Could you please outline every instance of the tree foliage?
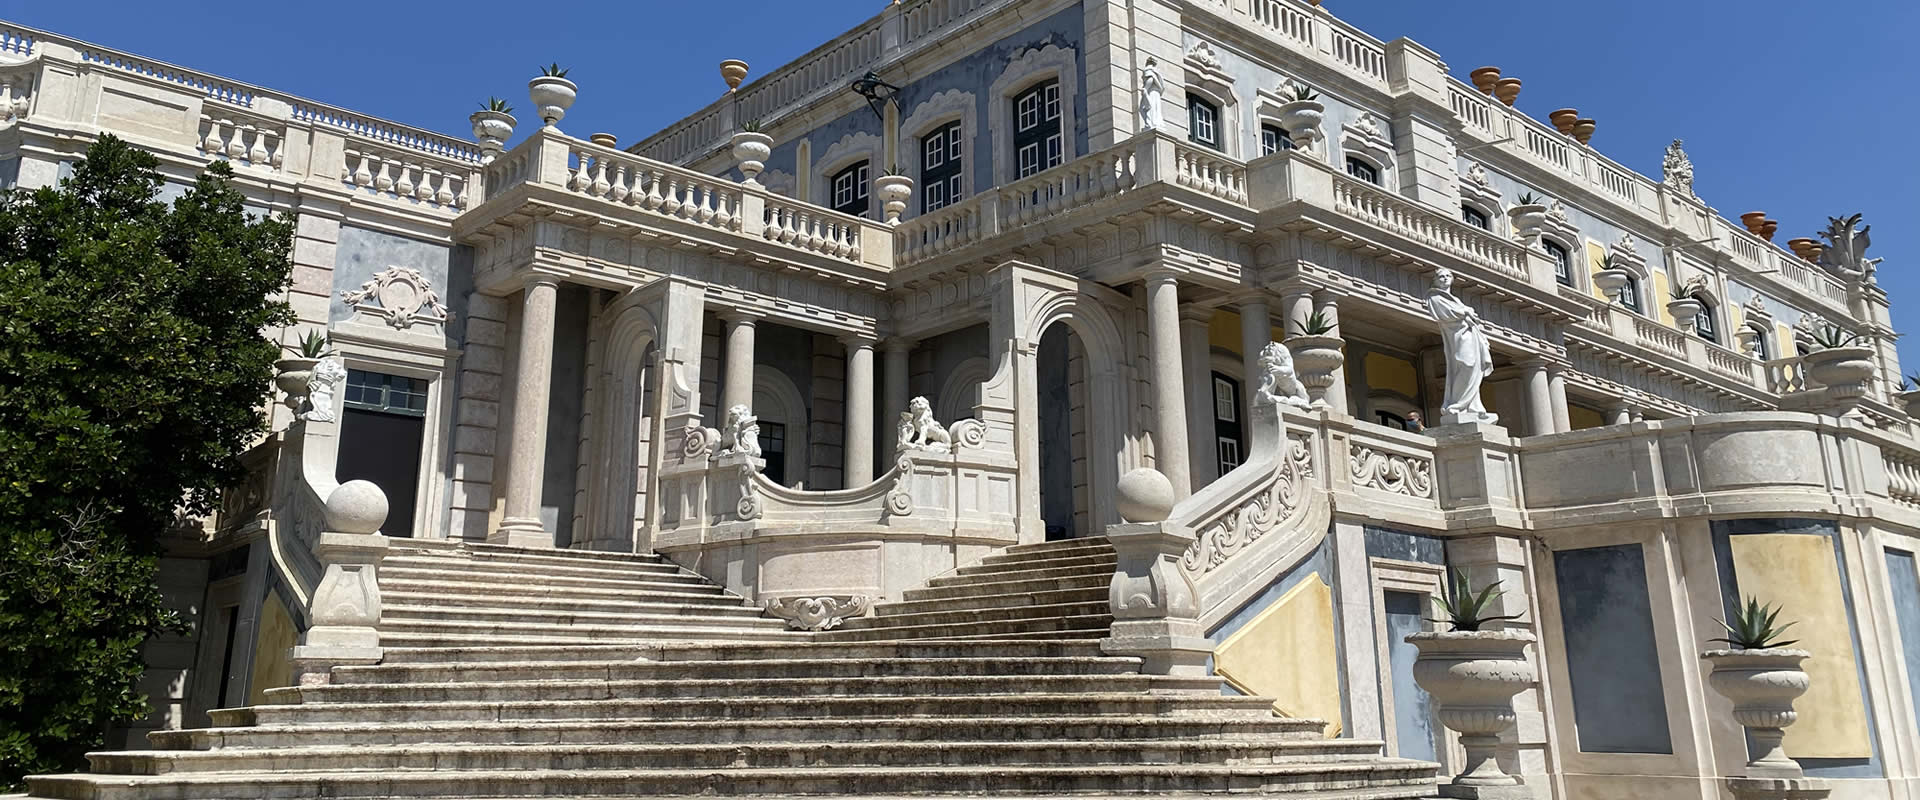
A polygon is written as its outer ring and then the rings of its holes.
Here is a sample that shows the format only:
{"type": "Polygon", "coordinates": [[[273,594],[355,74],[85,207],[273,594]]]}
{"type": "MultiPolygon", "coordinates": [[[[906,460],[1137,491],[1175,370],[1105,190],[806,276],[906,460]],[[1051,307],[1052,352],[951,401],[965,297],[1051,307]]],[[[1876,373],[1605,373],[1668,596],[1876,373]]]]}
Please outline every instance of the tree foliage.
{"type": "Polygon", "coordinates": [[[155,579],[160,535],[180,518],[209,514],[221,488],[241,477],[238,455],[265,429],[264,411],[278,349],[262,332],[292,323],[291,310],[278,298],[289,281],[293,223],[285,217],[249,218],[225,163],[215,163],[171,205],[157,201],[162,184],[156,156],[104,135],[59,187],[0,195],[0,783],[15,783],[22,774],[76,769],[113,722],[136,720],[149,712],[136,683],[142,672],[140,646],[151,635],[184,630],[184,622],[165,608],[155,579]]]}

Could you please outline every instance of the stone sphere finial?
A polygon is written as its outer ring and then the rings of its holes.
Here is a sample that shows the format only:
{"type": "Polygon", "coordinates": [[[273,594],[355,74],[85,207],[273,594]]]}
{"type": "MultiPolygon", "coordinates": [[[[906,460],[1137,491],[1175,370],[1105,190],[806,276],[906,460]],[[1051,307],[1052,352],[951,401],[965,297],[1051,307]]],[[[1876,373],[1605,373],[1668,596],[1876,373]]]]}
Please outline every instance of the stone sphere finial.
{"type": "Polygon", "coordinates": [[[1175,501],[1174,487],[1167,476],[1153,468],[1143,467],[1129,471],[1117,481],[1117,508],[1124,521],[1135,523],[1148,523],[1165,521],[1169,517],[1175,501]]]}
{"type": "Polygon", "coordinates": [[[377,534],[381,525],[385,522],[389,512],[389,502],[383,491],[374,483],[364,480],[351,480],[341,485],[328,496],[325,504],[326,529],[335,532],[358,534],[377,534]]]}

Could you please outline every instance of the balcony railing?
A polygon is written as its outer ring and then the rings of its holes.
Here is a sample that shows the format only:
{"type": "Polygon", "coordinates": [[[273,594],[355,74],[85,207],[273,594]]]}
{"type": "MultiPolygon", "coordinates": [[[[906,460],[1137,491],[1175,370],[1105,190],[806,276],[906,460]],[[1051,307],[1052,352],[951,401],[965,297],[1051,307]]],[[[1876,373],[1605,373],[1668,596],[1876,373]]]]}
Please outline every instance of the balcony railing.
{"type": "Polygon", "coordinates": [[[1345,175],[1332,174],[1334,209],[1344,215],[1361,220],[1525,283],[1530,281],[1527,254],[1520,245],[1425,206],[1402,198],[1376,186],[1345,175]]]}

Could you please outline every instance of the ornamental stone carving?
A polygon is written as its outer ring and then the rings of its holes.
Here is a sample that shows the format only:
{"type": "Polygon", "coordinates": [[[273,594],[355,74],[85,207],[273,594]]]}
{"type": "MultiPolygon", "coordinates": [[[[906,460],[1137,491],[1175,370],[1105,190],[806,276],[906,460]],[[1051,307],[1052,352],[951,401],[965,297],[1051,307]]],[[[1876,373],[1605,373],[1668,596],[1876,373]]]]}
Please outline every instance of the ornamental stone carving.
{"type": "Polygon", "coordinates": [[[1685,193],[1690,198],[1699,199],[1693,188],[1694,178],[1694,169],[1689,158],[1682,147],[1682,140],[1677,138],[1668,146],[1663,160],[1662,175],[1663,184],[1685,193]]]}
{"type": "Polygon", "coordinates": [[[336,392],[347,376],[347,371],[340,359],[328,358],[322,360],[314,367],[308,402],[299,414],[301,419],[316,422],[336,422],[334,409],[336,392]]]}
{"type": "Polygon", "coordinates": [[[910,399],[908,410],[901,412],[897,433],[897,449],[943,453],[951,451],[954,446],[953,437],[933,416],[930,403],[924,395],[910,399]]]}
{"type": "Polygon", "coordinates": [[[840,626],[847,618],[863,616],[871,606],[872,598],[863,594],[843,597],[827,596],[813,598],[797,597],[763,600],[762,607],[767,614],[785,620],[791,628],[808,631],[824,631],[840,626]]]}
{"type": "Polygon", "coordinates": [[[1430,461],[1416,457],[1382,452],[1366,446],[1354,444],[1350,453],[1351,476],[1355,485],[1420,498],[1432,498],[1432,466],[1430,461]]]}
{"type": "Polygon", "coordinates": [[[720,448],[716,455],[722,457],[733,455],[743,455],[758,459],[763,455],[758,441],[759,429],[758,420],[746,405],[735,405],[728,410],[725,425],[718,433],[717,440],[720,448]]]}
{"type": "Polygon", "coordinates": [[[404,330],[421,323],[441,325],[447,321],[449,314],[426,277],[416,268],[391,267],[376,274],[357,289],[342,292],[342,300],[356,311],[379,317],[388,325],[398,330],[404,330]]]}
{"type": "Polygon", "coordinates": [[[1299,380],[1295,367],[1291,350],[1280,342],[1269,342],[1262,350],[1258,362],[1262,372],[1261,381],[1256,394],[1261,400],[1278,405],[1289,405],[1302,408],[1308,407],[1311,402],[1306,386],[1299,380]]]}
{"type": "Polygon", "coordinates": [[[1819,236],[1829,242],[1819,256],[1819,264],[1849,279],[1857,279],[1867,284],[1875,284],[1874,269],[1884,259],[1870,259],[1865,255],[1870,243],[1870,226],[1860,226],[1863,215],[1855,214],[1844,218],[1830,217],[1827,229],[1819,232],[1819,236]]]}
{"type": "Polygon", "coordinates": [[[1313,474],[1311,450],[1306,437],[1288,437],[1277,474],[1270,487],[1201,529],[1197,537],[1182,556],[1182,569],[1197,576],[1211,571],[1279,525],[1302,501],[1307,481],[1313,474]]]}

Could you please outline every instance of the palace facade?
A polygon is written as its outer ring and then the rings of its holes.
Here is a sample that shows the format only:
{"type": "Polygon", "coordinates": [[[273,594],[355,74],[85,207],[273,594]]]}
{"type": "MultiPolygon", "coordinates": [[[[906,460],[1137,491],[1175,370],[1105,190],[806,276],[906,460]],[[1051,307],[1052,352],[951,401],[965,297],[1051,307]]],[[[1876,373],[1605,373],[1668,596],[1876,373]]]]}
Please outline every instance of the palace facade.
{"type": "Polygon", "coordinates": [[[1654,179],[1596,150],[1592,119],[1535,120],[1512,106],[1520,82],[1481,70],[1465,81],[1413,40],[1382,41],[1298,0],[906,0],[795,61],[744,83],[745,63],[724,64],[714,103],[631,145],[567,125],[568,106],[612,101],[612,87],[539,78],[527,109],[472,119],[478,143],[0,22],[0,186],[51,186],[103,132],[152,149],[176,194],[211,160],[230,161],[254,209],[298,214],[288,342],[322,330],[338,356],[283,364],[286,399],[216,519],[170,534],[163,587],[196,628],[148,645],[153,718],[118,732],[89,775],[35,778],[35,797],[532,796],[536,794],[1309,793],[1316,797],[1759,798],[1920,799],[1920,456],[1888,313],[1857,217],[1783,246],[1764,217],[1732,221],[1705,204],[1678,139],[1654,179]],[[1452,569],[1500,589],[1497,627],[1530,636],[1493,744],[1463,742],[1455,704],[1417,678],[1422,633],[1452,569]],[[1804,776],[1765,772],[1701,653],[1745,597],[1782,605],[1810,659],[1784,747],[1804,776]],[[1447,416],[1449,358],[1428,300],[1441,267],[1488,340],[1492,369],[1476,388],[1494,423],[1447,416]],[[1451,783],[1485,755],[1519,782],[1451,783]],[[1125,685],[1046,671],[1083,664],[1127,672],[1125,685]],[[922,675],[898,691],[855,679],[922,675]],[[812,710],[766,699],[788,691],[812,698],[812,710]],[[1072,744],[1012,752],[1047,735],[1072,744]]]}

